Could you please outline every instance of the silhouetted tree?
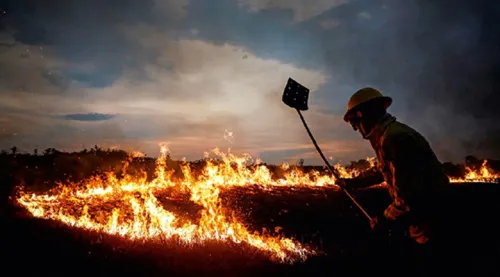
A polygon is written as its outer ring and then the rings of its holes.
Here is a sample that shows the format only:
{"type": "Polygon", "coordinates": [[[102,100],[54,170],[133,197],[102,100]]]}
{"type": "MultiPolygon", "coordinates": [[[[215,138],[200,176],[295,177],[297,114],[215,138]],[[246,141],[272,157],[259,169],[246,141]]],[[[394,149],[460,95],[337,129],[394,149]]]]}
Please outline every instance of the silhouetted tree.
{"type": "Polygon", "coordinates": [[[304,159],[300,159],[297,164],[297,166],[302,167],[303,167],[304,163],[304,159]]]}
{"type": "Polygon", "coordinates": [[[476,170],[480,168],[482,164],[482,161],[475,157],[476,156],[468,155],[465,159],[465,166],[466,166],[473,170],[476,170]]]}
{"type": "Polygon", "coordinates": [[[48,148],[44,150],[44,155],[54,155],[52,154],[61,153],[58,151],[54,148],[48,148]]]}
{"type": "Polygon", "coordinates": [[[464,167],[462,166],[457,165],[450,162],[446,162],[442,164],[444,170],[447,175],[453,177],[458,177],[456,178],[463,176],[465,173],[464,167]]]}
{"type": "Polygon", "coordinates": [[[37,156],[38,154],[38,149],[34,149],[34,156],[37,156]]]}
{"type": "Polygon", "coordinates": [[[12,155],[16,156],[15,155],[17,154],[18,150],[19,149],[15,146],[12,146],[14,147],[10,148],[12,155]]]}
{"type": "Polygon", "coordinates": [[[365,159],[361,159],[357,161],[351,161],[350,165],[347,167],[351,169],[365,170],[369,168],[370,168],[370,162],[365,159]]]}

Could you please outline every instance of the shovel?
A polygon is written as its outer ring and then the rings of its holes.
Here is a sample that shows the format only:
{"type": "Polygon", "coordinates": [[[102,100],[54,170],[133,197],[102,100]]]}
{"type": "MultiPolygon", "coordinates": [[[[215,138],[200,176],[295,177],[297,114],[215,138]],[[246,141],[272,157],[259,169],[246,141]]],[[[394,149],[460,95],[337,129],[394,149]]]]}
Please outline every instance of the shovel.
{"type": "MultiPolygon", "coordinates": [[[[339,173],[332,167],[322,152],[311,132],[301,112],[308,110],[309,89],[299,83],[291,78],[289,78],[284,90],[282,101],[288,106],[295,109],[298,113],[302,122],[310,137],[316,149],[320,155],[329,170],[337,180],[341,180],[339,173]]],[[[371,217],[366,211],[355,199],[343,185],[339,186],[343,191],[352,201],[367,218],[371,221],[371,217]]]]}

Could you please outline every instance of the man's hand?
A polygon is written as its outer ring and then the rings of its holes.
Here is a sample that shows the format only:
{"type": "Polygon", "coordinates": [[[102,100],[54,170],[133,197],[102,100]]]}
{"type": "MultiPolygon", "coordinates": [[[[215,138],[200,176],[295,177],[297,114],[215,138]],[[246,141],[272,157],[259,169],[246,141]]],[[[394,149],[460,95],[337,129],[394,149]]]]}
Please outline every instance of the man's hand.
{"type": "Polygon", "coordinates": [[[347,189],[348,188],[347,184],[346,179],[342,178],[338,179],[335,182],[335,184],[339,186],[347,189]]]}
{"type": "Polygon", "coordinates": [[[376,216],[371,219],[370,224],[371,229],[375,232],[384,232],[389,230],[389,221],[385,216],[381,215],[382,216],[376,216]]]}
{"type": "Polygon", "coordinates": [[[336,184],[341,187],[343,187],[347,189],[354,189],[358,187],[359,181],[358,179],[354,178],[340,178],[336,180],[336,184]]]}
{"type": "Polygon", "coordinates": [[[348,189],[358,189],[368,187],[375,184],[367,183],[364,179],[356,178],[340,178],[336,180],[336,184],[341,187],[348,189]]]}

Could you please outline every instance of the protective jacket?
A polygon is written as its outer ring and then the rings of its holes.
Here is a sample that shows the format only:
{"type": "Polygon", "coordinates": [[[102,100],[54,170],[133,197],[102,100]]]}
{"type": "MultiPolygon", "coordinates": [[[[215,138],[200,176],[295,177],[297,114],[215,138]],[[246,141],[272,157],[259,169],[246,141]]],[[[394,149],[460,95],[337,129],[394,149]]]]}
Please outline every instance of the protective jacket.
{"type": "Polygon", "coordinates": [[[391,114],[386,114],[367,136],[377,156],[378,161],[377,166],[389,187],[389,192],[393,202],[384,210],[384,216],[390,220],[403,222],[408,226],[410,237],[419,243],[427,243],[432,229],[433,216],[439,214],[439,205],[440,199],[449,186],[449,179],[445,173],[442,166],[425,138],[415,130],[408,126],[399,122],[391,114]]]}

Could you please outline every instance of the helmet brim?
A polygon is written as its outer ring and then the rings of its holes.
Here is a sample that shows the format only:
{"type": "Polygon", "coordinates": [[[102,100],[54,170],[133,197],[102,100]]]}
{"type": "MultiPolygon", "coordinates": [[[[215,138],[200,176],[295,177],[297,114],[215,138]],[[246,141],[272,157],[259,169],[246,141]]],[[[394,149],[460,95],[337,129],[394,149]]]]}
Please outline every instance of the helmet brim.
{"type": "Polygon", "coordinates": [[[380,97],[374,98],[361,103],[358,105],[352,108],[345,113],[344,118],[343,118],[345,122],[349,122],[354,116],[356,112],[357,111],[358,111],[360,107],[368,104],[371,105],[371,104],[376,105],[380,104],[385,108],[383,109],[387,109],[391,106],[392,102],[392,98],[387,96],[382,96],[380,97]]]}

